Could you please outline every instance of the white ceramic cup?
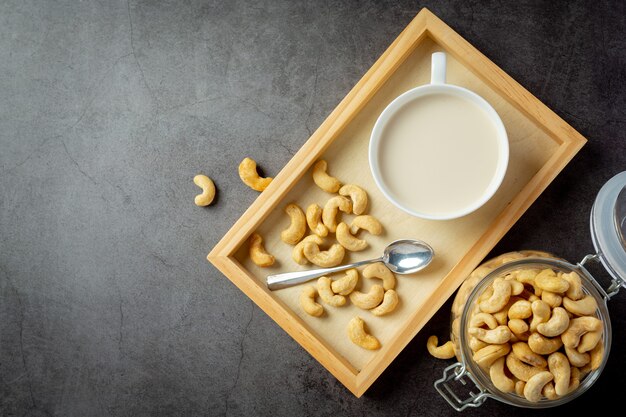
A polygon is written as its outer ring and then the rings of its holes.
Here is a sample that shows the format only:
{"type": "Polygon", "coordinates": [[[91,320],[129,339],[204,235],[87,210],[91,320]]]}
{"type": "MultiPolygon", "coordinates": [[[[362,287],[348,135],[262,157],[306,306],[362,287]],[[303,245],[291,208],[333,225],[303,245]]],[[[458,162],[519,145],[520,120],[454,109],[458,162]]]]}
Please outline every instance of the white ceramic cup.
{"type": "MultiPolygon", "coordinates": [[[[440,220],[452,219],[464,216],[476,210],[485,204],[495,193],[501,184],[507,169],[509,154],[509,149],[507,133],[501,120],[497,113],[487,101],[475,93],[467,89],[446,83],[446,53],[438,52],[432,55],[431,74],[431,83],[411,89],[399,96],[390,103],[381,114],[376,122],[371,134],[369,149],[369,161],[372,174],[377,185],[384,195],[397,207],[414,216],[427,219],[440,220]],[[384,131],[396,113],[414,100],[429,95],[440,95],[438,94],[452,95],[467,100],[482,109],[495,129],[498,147],[496,168],[493,176],[483,194],[469,204],[461,207],[454,207],[444,213],[436,212],[421,212],[394,197],[382,177],[378,157],[381,147],[388,146],[384,139],[384,131]]],[[[416,181],[417,188],[420,182],[416,181]]],[[[463,182],[463,177],[458,179],[463,182]]]]}

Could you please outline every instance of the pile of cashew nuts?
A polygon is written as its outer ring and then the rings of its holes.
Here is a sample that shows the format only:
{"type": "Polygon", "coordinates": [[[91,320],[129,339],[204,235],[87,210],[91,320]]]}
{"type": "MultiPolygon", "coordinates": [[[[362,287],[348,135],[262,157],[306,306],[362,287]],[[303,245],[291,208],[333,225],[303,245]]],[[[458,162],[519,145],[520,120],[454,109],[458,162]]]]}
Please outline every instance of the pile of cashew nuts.
{"type": "Polygon", "coordinates": [[[307,286],[300,295],[300,305],[307,314],[318,317],[323,314],[324,308],[314,301],[317,295],[326,304],[333,307],[341,307],[347,304],[347,298],[354,305],[363,310],[367,310],[374,315],[381,316],[391,313],[398,304],[399,298],[395,288],[395,275],[380,262],[367,266],[362,272],[363,277],[382,280],[382,286],[378,284],[373,284],[368,292],[355,291],[359,281],[359,273],[357,269],[347,270],[342,277],[333,280],[325,276],[319,278],[315,286],[307,286]]]}
{"type": "MultiPolygon", "coordinates": [[[[334,195],[326,201],[323,208],[314,203],[308,206],[305,213],[296,203],[289,203],[284,210],[290,219],[290,226],[280,233],[281,241],[293,246],[292,259],[301,266],[310,263],[322,267],[331,267],[339,265],[343,261],[346,251],[362,251],[368,247],[368,242],[356,236],[362,230],[374,235],[380,235],[383,231],[381,223],[373,216],[365,214],[368,204],[368,196],[365,190],[354,184],[342,185],[338,179],[327,174],[327,162],[319,159],[312,168],[312,177],[315,184],[325,191],[334,195]],[[357,216],[348,224],[338,220],[340,212],[357,216]],[[325,250],[321,249],[330,233],[335,233],[336,243],[331,242],[325,250]],[[306,237],[307,225],[311,233],[306,237]]],[[[266,267],[273,265],[274,257],[266,251],[262,243],[263,239],[257,234],[253,234],[249,241],[249,256],[257,266],[266,267]]],[[[254,162],[247,157],[240,167],[240,175],[245,161],[251,161],[245,166],[249,166],[254,162]]],[[[256,174],[256,163],[253,168],[256,174]]]]}
{"type": "MultiPolygon", "coordinates": [[[[543,399],[553,400],[566,395],[577,389],[581,381],[588,373],[599,368],[604,358],[603,323],[598,317],[596,299],[584,291],[580,276],[575,272],[566,273],[549,269],[521,268],[494,280],[479,297],[468,318],[468,345],[473,353],[472,360],[489,375],[494,387],[505,393],[515,393],[531,402],[537,402],[543,399]]],[[[430,337],[427,348],[437,357],[452,357],[455,353],[455,344],[450,342],[438,347],[436,337],[430,337]]],[[[459,289],[462,303],[453,305],[453,339],[458,343],[461,310],[465,303],[466,295],[460,293],[469,291],[474,285],[459,289]]],[[[478,281],[497,265],[492,263],[468,279],[478,281]]],[[[499,264],[528,255],[517,252],[498,259],[499,264]]]]}
{"type": "MultiPolygon", "coordinates": [[[[357,252],[368,248],[368,242],[358,235],[362,230],[374,235],[379,235],[384,231],[381,223],[371,215],[365,214],[368,207],[368,196],[365,190],[354,184],[343,184],[336,178],[328,174],[326,161],[318,160],[312,168],[312,179],[317,186],[328,193],[333,194],[322,207],[314,203],[309,205],[304,212],[296,203],[289,203],[284,210],[290,220],[289,226],[281,232],[280,237],[283,242],[293,246],[292,258],[297,264],[304,265],[309,263],[322,267],[331,267],[339,265],[343,260],[347,251],[357,252]],[[349,224],[339,218],[342,213],[356,215],[349,224]],[[337,242],[326,243],[332,233],[335,237],[337,242]]],[[[357,290],[359,283],[359,271],[355,269],[348,270],[340,277],[334,279],[324,276],[319,278],[315,286],[306,286],[300,294],[299,303],[304,312],[315,317],[321,317],[325,311],[324,306],[316,301],[317,296],[325,305],[336,308],[345,306],[348,300],[357,307],[377,316],[382,316],[390,313],[398,306],[399,298],[395,290],[396,280],[394,274],[381,263],[376,263],[368,266],[361,272],[364,277],[381,279],[381,285],[374,283],[366,293],[357,290]]],[[[380,342],[366,331],[366,322],[357,315],[348,324],[347,332],[351,341],[365,349],[374,350],[380,348],[380,342]]],[[[266,267],[274,264],[274,256],[267,252],[262,243],[264,239],[255,232],[249,239],[249,257],[257,266],[266,267]]]]}
{"type": "MultiPolygon", "coordinates": [[[[324,204],[323,208],[316,204],[308,205],[305,215],[294,203],[285,209],[291,220],[291,226],[281,234],[282,241],[295,245],[292,251],[292,259],[297,263],[303,265],[309,263],[323,267],[330,267],[338,265],[342,262],[346,251],[362,251],[368,247],[368,242],[356,236],[362,229],[373,235],[380,235],[383,231],[381,223],[375,218],[365,213],[368,206],[368,196],[365,190],[354,184],[342,184],[338,179],[328,174],[326,161],[318,160],[312,168],[312,177],[315,184],[323,190],[334,195],[324,204]],[[320,249],[325,240],[333,232],[337,241],[324,251],[320,249]],[[337,219],[340,213],[357,215],[349,224],[337,219]],[[307,225],[312,234],[304,237],[307,225]]],[[[363,277],[380,279],[382,285],[376,284],[372,285],[367,293],[356,290],[359,282],[359,271],[355,269],[348,270],[343,276],[334,280],[328,277],[320,277],[315,286],[306,286],[300,296],[300,305],[307,314],[318,317],[324,313],[324,307],[314,300],[317,295],[327,306],[338,307],[346,305],[348,299],[357,307],[377,316],[382,316],[390,313],[398,306],[399,298],[395,290],[396,280],[394,274],[381,263],[368,265],[362,272],[363,277]]],[[[347,331],[350,341],[364,349],[373,350],[379,349],[381,345],[377,338],[367,333],[365,320],[356,315],[348,324],[347,331]]]]}

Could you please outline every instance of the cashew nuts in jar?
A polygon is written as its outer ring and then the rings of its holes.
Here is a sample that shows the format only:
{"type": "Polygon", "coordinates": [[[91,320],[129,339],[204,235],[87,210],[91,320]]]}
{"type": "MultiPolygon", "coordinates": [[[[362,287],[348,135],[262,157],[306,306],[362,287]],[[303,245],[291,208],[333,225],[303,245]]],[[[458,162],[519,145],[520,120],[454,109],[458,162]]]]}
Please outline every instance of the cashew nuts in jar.
{"type": "MultiPolygon", "coordinates": [[[[463,347],[465,360],[476,364],[492,385],[489,389],[533,403],[540,401],[559,400],[583,386],[581,383],[593,369],[599,369],[606,358],[603,346],[605,327],[599,305],[597,290],[574,271],[561,270],[560,266],[548,268],[550,261],[531,260],[526,263],[522,261],[509,268],[502,268],[501,275],[489,276],[489,282],[481,285],[479,294],[471,290],[482,280],[470,274],[466,282],[470,285],[462,285],[452,307],[453,322],[457,322],[462,314],[466,314],[463,347]],[[471,293],[473,305],[464,305],[471,293]],[[463,296],[463,302],[458,301],[463,296]]],[[[488,274],[500,265],[482,264],[474,273],[488,274]]],[[[460,340],[453,330],[452,341],[456,343],[460,340]]]]}

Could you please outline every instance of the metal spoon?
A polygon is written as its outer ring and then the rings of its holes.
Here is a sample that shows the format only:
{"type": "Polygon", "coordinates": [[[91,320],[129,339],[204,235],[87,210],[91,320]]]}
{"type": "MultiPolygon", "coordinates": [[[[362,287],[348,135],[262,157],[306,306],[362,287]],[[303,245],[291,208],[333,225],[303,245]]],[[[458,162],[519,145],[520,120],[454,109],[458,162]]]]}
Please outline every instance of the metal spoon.
{"type": "Polygon", "coordinates": [[[267,276],[267,282],[268,289],[273,290],[290,287],[319,277],[328,274],[352,268],[371,263],[382,262],[393,272],[399,274],[410,274],[421,270],[430,264],[434,256],[434,250],[429,245],[422,241],[407,239],[393,241],[385,249],[382,257],[374,259],[366,260],[336,267],[286,273],[267,276]]]}

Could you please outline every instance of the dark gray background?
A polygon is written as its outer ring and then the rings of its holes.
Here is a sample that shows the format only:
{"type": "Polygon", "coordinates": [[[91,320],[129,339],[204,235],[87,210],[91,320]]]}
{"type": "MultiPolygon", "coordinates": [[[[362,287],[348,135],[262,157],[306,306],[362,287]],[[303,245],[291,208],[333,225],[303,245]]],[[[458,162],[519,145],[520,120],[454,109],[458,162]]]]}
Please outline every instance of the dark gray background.
{"type": "MultiPolygon", "coordinates": [[[[93,1],[2,0],[0,12],[0,416],[94,416],[169,415],[254,416],[358,415],[377,416],[455,414],[431,386],[447,363],[427,356],[424,343],[429,334],[448,334],[449,301],[361,399],[357,399],[205,260],[205,255],[258,195],[240,182],[235,167],[246,154],[258,159],[267,173],[275,175],[422,7],[429,8],[590,140],[587,145],[509,233],[492,253],[528,248],[549,250],[575,262],[592,251],[587,219],[595,194],[606,180],[626,168],[626,54],[624,2],[490,1],[395,2],[385,1],[93,1]],[[217,204],[204,210],[192,205],[197,189],[190,180],[199,171],[214,177],[219,191],[217,204]]],[[[609,304],[613,322],[613,347],[607,369],[589,393],[559,410],[615,401],[622,393],[626,354],[626,294],[624,290],[609,304]]],[[[489,415],[526,413],[491,400],[471,414],[489,415]]]]}

